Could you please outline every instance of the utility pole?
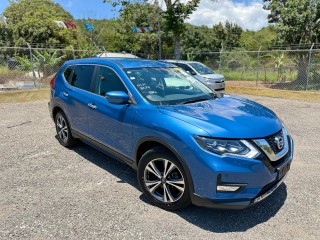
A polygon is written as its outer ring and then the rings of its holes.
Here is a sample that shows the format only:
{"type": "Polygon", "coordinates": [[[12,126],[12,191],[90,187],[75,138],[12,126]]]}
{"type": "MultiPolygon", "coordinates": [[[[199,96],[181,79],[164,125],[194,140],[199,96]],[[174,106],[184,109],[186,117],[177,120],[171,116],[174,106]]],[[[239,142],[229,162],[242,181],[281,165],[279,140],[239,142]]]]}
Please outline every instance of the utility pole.
{"type": "Polygon", "coordinates": [[[161,39],[161,31],[160,18],[161,18],[160,14],[161,8],[159,3],[158,0],[155,0],[154,4],[158,7],[158,11],[157,15],[158,19],[158,43],[159,47],[158,56],[158,60],[161,60],[162,58],[162,48],[161,44],[162,46],[161,39]]]}
{"type": "Polygon", "coordinates": [[[258,87],[259,77],[260,63],[260,56],[261,46],[262,48],[261,43],[259,48],[258,55],[257,63],[256,72],[256,87],[258,87]]]}
{"type": "Polygon", "coordinates": [[[309,51],[308,65],[307,72],[307,79],[305,87],[306,92],[308,90],[308,86],[310,77],[311,65],[312,52],[314,45],[314,43],[313,43],[309,51]]]}

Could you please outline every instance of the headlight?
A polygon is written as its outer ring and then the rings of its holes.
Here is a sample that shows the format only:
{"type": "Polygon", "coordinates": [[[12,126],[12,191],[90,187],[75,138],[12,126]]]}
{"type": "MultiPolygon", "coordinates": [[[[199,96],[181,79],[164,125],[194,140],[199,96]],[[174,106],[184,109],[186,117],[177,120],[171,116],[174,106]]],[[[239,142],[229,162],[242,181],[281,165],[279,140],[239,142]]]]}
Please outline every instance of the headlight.
{"type": "Polygon", "coordinates": [[[238,140],[218,139],[196,136],[195,139],[201,147],[208,151],[221,155],[233,155],[245,157],[250,158],[254,158],[260,154],[260,152],[251,144],[248,141],[244,140],[238,140]]]}
{"type": "Polygon", "coordinates": [[[286,126],[283,120],[278,117],[278,118],[282,125],[285,135],[291,135],[286,126]]]}

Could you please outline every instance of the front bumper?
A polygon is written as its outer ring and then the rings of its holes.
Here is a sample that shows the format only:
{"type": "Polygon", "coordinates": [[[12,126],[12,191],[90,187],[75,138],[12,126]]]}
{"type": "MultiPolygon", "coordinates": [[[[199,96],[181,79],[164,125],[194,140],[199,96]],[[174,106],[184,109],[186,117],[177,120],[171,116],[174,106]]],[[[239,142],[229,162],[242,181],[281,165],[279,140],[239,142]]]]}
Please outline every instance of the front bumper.
{"type": "Polygon", "coordinates": [[[225,91],[225,82],[213,82],[207,81],[206,84],[209,88],[215,91],[220,93],[224,93],[225,91]]]}
{"type": "Polygon", "coordinates": [[[216,200],[204,198],[195,194],[194,193],[191,197],[192,203],[198,206],[221,209],[243,209],[253,205],[263,200],[272,194],[284,181],[287,175],[286,174],[283,178],[268,185],[267,184],[267,188],[263,188],[263,190],[255,198],[251,199],[232,199],[216,200]]]}
{"type": "MultiPolygon", "coordinates": [[[[255,204],[263,200],[273,193],[283,182],[287,176],[287,172],[283,175],[282,169],[287,168],[288,171],[293,158],[293,139],[288,135],[289,145],[289,149],[287,154],[279,162],[277,166],[272,166],[267,164],[266,160],[246,159],[238,159],[230,157],[225,159],[220,159],[215,161],[212,159],[207,159],[206,163],[210,163],[207,169],[211,169],[211,182],[204,188],[199,187],[199,175],[196,181],[194,181],[194,193],[191,197],[192,203],[199,206],[224,209],[242,209],[255,204]],[[224,183],[241,184],[246,185],[241,190],[234,192],[218,192],[216,191],[219,180],[220,177],[224,183]]],[[[206,170],[202,170],[203,174],[206,170]]],[[[206,181],[210,181],[207,177],[206,181]]],[[[206,180],[202,180],[203,183],[206,180]]]]}

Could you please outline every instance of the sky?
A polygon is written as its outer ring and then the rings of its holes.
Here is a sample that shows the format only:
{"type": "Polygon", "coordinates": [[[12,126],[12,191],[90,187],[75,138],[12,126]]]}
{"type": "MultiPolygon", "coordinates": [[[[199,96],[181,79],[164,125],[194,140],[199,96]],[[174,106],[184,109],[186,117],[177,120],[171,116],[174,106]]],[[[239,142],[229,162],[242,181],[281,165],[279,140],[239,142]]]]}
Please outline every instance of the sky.
{"type": "MultiPolygon", "coordinates": [[[[190,17],[186,22],[196,25],[206,25],[210,27],[213,25],[227,20],[231,22],[236,23],[245,29],[254,30],[258,30],[268,25],[267,16],[268,12],[262,9],[263,5],[262,0],[218,0],[218,2],[212,2],[212,0],[201,0],[199,7],[190,17]]],[[[103,0],[54,0],[55,3],[59,3],[77,19],[82,18],[95,18],[99,19],[104,18],[109,19],[118,17],[117,11],[113,10],[112,5],[103,2],[103,0]]],[[[0,14],[9,4],[8,0],[0,0],[0,14]]],[[[189,0],[181,0],[186,2],[189,0]]]]}

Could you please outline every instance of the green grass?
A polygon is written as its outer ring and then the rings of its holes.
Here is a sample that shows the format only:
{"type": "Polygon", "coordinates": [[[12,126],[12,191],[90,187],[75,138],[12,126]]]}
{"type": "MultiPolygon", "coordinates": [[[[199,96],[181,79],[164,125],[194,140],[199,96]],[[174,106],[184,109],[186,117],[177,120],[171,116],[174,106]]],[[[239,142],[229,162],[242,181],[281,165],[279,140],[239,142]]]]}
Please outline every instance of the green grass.
{"type": "Polygon", "coordinates": [[[46,89],[25,90],[14,91],[6,92],[0,92],[0,103],[6,103],[23,102],[27,102],[41,100],[49,100],[50,94],[50,90],[49,88],[44,88],[46,89]]]}
{"type": "MultiPolygon", "coordinates": [[[[279,78],[277,72],[267,72],[266,75],[263,71],[259,71],[259,73],[258,80],[264,82],[264,81],[269,82],[271,82],[292,81],[296,79],[297,73],[295,72],[283,73],[282,78],[282,79],[279,78]]],[[[244,72],[238,71],[222,70],[221,74],[228,80],[239,80],[256,81],[257,77],[256,72],[252,71],[242,71],[244,72]]]]}
{"type": "Polygon", "coordinates": [[[291,99],[315,102],[320,102],[320,93],[318,92],[304,91],[298,91],[280,90],[264,88],[257,88],[241,87],[227,86],[226,89],[226,93],[241,94],[256,95],[261,96],[265,96],[277,98],[291,99]]]}

